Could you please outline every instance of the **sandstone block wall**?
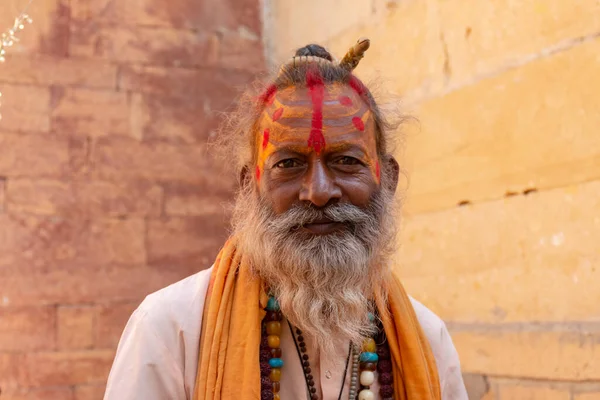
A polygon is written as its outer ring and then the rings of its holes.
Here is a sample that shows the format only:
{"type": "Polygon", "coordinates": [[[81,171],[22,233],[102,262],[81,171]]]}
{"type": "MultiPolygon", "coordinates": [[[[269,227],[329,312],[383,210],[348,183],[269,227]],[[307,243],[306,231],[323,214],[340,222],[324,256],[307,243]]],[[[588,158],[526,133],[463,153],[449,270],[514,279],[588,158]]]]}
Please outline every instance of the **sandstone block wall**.
{"type": "Polygon", "coordinates": [[[405,148],[397,156],[409,175],[397,264],[409,292],[445,319],[462,359],[462,365],[471,400],[544,399],[600,399],[600,290],[600,3],[595,0],[547,0],[477,1],[453,0],[313,0],[298,2],[269,0],[264,3],[267,62],[273,66],[292,55],[294,49],[311,42],[323,43],[339,57],[361,36],[370,37],[372,44],[356,73],[367,82],[377,77],[387,102],[399,99],[403,110],[421,121],[404,126],[405,148]]]}
{"type": "MultiPolygon", "coordinates": [[[[238,89],[264,68],[258,0],[199,1],[34,0],[29,10],[35,22],[22,33],[22,42],[10,50],[5,64],[0,64],[0,89],[3,93],[0,127],[0,387],[2,400],[101,400],[117,341],[131,312],[146,294],[209,266],[225,236],[227,221],[223,205],[230,197],[233,186],[207,151],[206,140],[214,134],[219,112],[228,107],[238,89]]],[[[11,0],[0,3],[0,31],[6,29],[27,1],[11,0]]]]}

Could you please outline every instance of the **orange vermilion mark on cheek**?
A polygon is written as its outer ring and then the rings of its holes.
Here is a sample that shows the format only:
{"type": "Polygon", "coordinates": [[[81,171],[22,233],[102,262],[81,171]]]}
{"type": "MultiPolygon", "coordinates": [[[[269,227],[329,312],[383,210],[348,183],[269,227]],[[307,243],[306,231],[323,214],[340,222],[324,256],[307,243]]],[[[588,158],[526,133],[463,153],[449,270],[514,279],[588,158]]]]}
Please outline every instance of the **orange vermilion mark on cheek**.
{"type": "Polygon", "coordinates": [[[274,122],[281,118],[282,115],[284,110],[282,109],[284,108],[277,108],[279,109],[275,110],[272,116],[272,119],[274,122]]]}
{"type": "Polygon", "coordinates": [[[352,100],[350,97],[343,95],[344,96],[340,96],[339,99],[340,104],[344,105],[345,106],[352,106],[353,104],[352,100]]]}
{"type": "Polygon", "coordinates": [[[352,122],[356,128],[357,129],[360,131],[364,131],[365,127],[364,123],[360,117],[353,117],[352,120],[352,122]]]}
{"type": "Polygon", "coordinates": [[[262,146],[263,150],[266,149],[267,145],[268,145],[270,132],[268,128],[266,128],[263,133],[263,139],[262,146]]]}
{"type": "Polygon", "coordinates": [[[311,129],[308,141],[308,146],[314,149],[318,155],[325,146],[325,138],[323,134],[323,113],[324,87],[323,81],[321,76],[319,70],[315,68],[311,68],[306,73],[306,81],[310,94],[313,106],[313,111],[311,129]]]}

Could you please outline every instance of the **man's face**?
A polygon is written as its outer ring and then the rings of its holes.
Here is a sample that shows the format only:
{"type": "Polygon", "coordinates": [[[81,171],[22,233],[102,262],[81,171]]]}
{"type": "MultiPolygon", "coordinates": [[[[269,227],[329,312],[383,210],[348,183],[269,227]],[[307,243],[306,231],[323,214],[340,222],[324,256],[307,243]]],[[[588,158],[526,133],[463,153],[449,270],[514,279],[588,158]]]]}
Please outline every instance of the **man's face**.
{"type": "MultiPolygon", "coordinates": [[[[366,317],[370,309],[370,299],[374,293],[384,293],[389,274],[389,262],[395,229],[392,211],[394,182],[389,165],[380,172],[380,162],[377,152],[374,118],[368,107],[353,89],[341,84],[322,85],[317,77],[311,81],[307,75],[308,88],[290,88],[279,91],[267,101],[267,105],[257,124],[255,185],[243,185],[237,197],[232,221],[239,250],[249,260],[253,269],[278,299],[283,313],[290,322],[315,339],[323,351],[333,353],[335,340],[348,340],[359,344],[372,326],[366,317]]],[[[388,163],[396,163],[390,157],[388,163]]]]}
{"type": "MultiPolygon", "coordinates": [[[[380,185],[380,166],[377,151],[374,119],[367,106],[353,89],[345,85],[333,84],[308,88],[288,88],[278,92],[261,116],[256,140],[258,157],[255,174],[261,196],[270,204],[275,215],[279,215],[301,204],[308,204],[317,209],[339,203],[348,203],[362,209],[366,208],[380,185]]],[[[324,218],[318,221],[301,226],[306,233],[325,234],[336,232],[342,228],[340,223],[324,218]]]]}

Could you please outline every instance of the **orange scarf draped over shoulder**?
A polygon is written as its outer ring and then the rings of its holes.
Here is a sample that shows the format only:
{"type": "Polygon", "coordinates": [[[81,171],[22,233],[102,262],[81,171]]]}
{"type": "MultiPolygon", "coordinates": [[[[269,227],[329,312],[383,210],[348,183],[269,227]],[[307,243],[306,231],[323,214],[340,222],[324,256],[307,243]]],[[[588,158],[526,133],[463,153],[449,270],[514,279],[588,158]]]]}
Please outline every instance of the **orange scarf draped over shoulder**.
{"type": "MultiPolygon", "coordinates": [[[[261,322],[265,314],[264,309],[267,299],[259,279],[251,275],[248,263],[236,249],[234,239],[230,239],[221,251],[214,265],[205,302],[200,347],[199,361],[194,400],[260,400],[261,387],[259,360],[259,349],[261,337],[261,322]]],[[[427,338],[422,330],[410,301],[401,283],[394,277],[391,282],[387,304],[381,297],[376,299],[392,356],[395,400],[441,400],[441,392],[435,360],[427,338]]]]}

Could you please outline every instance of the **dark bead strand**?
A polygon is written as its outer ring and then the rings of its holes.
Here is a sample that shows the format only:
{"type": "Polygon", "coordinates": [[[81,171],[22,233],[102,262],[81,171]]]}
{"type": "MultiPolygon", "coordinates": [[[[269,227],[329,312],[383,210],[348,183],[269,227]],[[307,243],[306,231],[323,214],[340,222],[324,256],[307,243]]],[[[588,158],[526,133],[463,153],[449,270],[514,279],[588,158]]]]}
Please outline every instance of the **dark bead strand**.
{"type": "Polygon", "coordinates": [[[377,346],[377,353],[379,357],[379,362],[377,363],[377,367],[379,374],[379,378],[380,388],[379,393],[382,399],[387,400],[393,400],[394,391],[393,388],[393,378],[391,356],[389,348],[389,344],[385,337],[384,329],[381,329],[382,336],[379,341],[380,345],[377,346]]]}
{"type": "Polygon", "coordinates": [[[296,333],[297,335],[296,340],[298,341],[298,345],[300,349],[301,355],[302,365],[311,400],[318,400],[318,396],[316,393],[317,390],[314,385],[314,379],[311,373],[310,362],[308,354],[306,354],[306,343],[304,342],[304,338],[300,329],[296,329],[296,333]]]}
{"type": "Polygon", "coordinates": [[[379,376],[379,381],[381,385],[388,385],[392,383],[393,382],[393,378],[391,373],[380,373],[379,376]]]}
{"type": "Polygon", "coordinates": [[[391,355],[390,354],[389,348],[386,344],[378,346],[377,350],[377,354],[378,354],[380,360],[389,360],[391,355]]]}
{"type": "Polygon", "coordinates": [[[392,396],[393,396],[393,389],[391,385],[381,385],[380,388],[379,392],[381,396],[381,397],[386,398],[392,396]]]}
{"type": "Polygon", "coordinates": [[[377,369],[379,373],[387,372],[390,373],[392,372],[392,364],[390,360],[382,360],[378,362],[377,369]]]}
{"type": "Polygon", "coordinates": [[[265,324],[263,320],[262,329],[262,335],[260,347],[260,362],[261,384],[261,400],[273,400],[273,396],[272,383],[269,376],[271,371],[271,368],[268,362],[271,356],[271,350],[268,345],[265,324]]]}

